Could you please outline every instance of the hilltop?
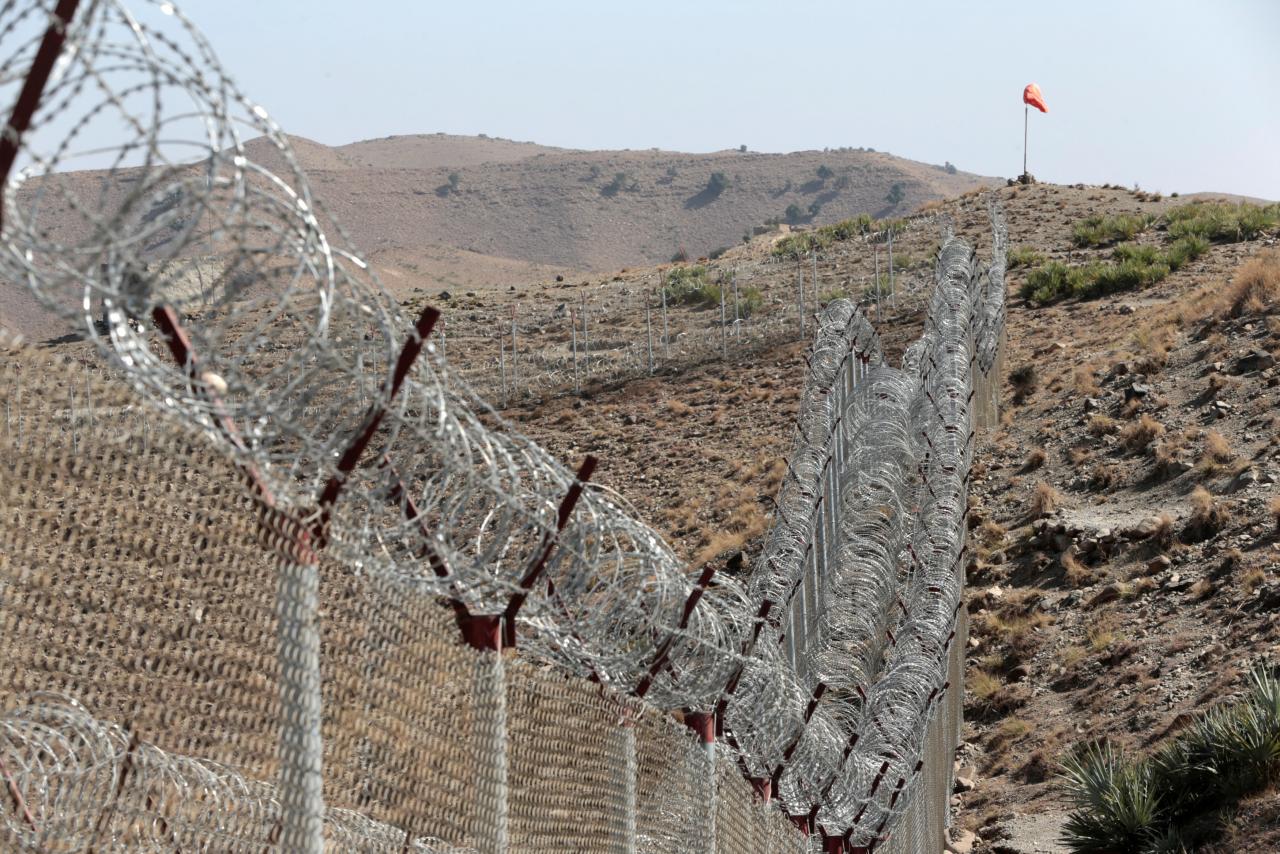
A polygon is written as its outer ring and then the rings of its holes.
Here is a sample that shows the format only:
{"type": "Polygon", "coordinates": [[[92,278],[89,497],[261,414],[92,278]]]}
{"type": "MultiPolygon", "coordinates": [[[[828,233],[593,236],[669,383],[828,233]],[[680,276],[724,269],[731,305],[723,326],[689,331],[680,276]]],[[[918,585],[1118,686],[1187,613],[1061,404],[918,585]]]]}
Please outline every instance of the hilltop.
{"type": "MultiPolygon", "coordinates": [[[[368,140],[332,147],[300,137],[290,137],[296,157],[320,199],[382,275],[388,288],[399,296],[417,287],[458,290],[523,288],[528,282],[662,263],[681,251],[694,258],[740,244],[755,228],[772,219],[808,226],[827,224],[866,212],[878,217],[903,215],[924,203],[996,183],[995,179],[870,151],[849,148],[776,154],[734,151],[697,154],[663,151],[579,151],[492,138],[429,134],[368,140]]],[[[24,294],[0,285],[0,320],[38,340],[59,334],[60,326],[43,321],[24,294]]],[[[279,167],[279,156],[259,139],[246,144],[252,156],[269,168],[279,167]]],[[[80,173],[88,194],[101,173],[80,173]]],[[[45,211],[49,229],[58,233],[58,211],[45,211]]]]}

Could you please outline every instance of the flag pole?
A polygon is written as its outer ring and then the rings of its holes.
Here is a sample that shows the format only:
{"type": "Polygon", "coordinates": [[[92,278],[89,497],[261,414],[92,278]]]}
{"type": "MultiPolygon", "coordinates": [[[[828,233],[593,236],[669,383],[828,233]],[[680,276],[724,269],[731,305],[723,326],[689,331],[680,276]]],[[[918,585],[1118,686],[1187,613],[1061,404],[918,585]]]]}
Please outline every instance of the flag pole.
{"type": "Polygon", "coordinates": [[[1027,172],[1027,145],[1028,135],[1029,113],[1029,106],[1024,104],[1024,166],[1023,175],[1026,176],[1027,172]]]}

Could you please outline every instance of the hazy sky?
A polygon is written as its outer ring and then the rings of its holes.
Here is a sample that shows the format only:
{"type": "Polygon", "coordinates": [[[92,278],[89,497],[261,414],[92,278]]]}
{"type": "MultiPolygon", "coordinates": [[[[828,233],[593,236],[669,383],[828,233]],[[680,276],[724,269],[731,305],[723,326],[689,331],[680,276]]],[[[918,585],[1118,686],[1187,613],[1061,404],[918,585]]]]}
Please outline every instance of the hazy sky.
{"type": "Polygon", "coordinates": [[[1030,80],[1040,84],[1051,113],[1031,115],[1029,171],[1048,181],[1135,184],[1164,192],[1214,190],[1280,199],[1280,2],[1265,0],[1061,2],[758,2],[754,0],[450,2],[412,0],[189,0],[181,5],[203,30],[248,95],[266,106],[288,131],[334,145],[383,135],[437,132],[490,135],[578,148],[650,148],[705,152],[739,146],[769,152],[858,145],[985,174],[1010,177],[1021,171],[1023,119],[1020,90],[1030,80]]]}

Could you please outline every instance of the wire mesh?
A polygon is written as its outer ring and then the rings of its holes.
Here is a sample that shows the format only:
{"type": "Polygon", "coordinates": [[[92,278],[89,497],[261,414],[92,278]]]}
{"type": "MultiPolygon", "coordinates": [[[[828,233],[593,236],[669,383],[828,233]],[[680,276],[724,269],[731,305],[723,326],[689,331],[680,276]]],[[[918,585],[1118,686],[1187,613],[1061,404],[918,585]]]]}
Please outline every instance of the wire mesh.
{"type": "MultiPolygon", "coordinates": [[[[14,667],[3,688],[5,776],[26,804],[3,820],[13,845],[59,850],[143,847],[442,850],[430,839],[477,850],[719,851],[804,848],[783,810],[816,832],[860,846],[932,851],[941,840],[959,715],[962,569],[967,483],[976,423],[994,418],[1004,316],[1005,226],[993,207],[993,259],[982,269],[968,244],[945,233],[919,339],[892,368],[864,311],[850,300],[832,299],[819,318],[792,456],[763,558],[744,582],[683,565],[655,532],[505,424],[432,343],[430,312],[411,324],[318,205],[282,131],[231,83],[200,34],[171,4],[87,3],[62,31],[66,40],[28,133],[9,132],[19,166],[5,181],[0,272],[82,329],[109,366],[97,375],[24,351],[0,365],[6,427],[0,463],[15,474],[0,506],[0,644],[14,667]],[[520,658],[468,649],[448,640],[472,618],[504,614],[520,658]],[[714,716],[721,738],[701,744],[662,711],[714,716]],[[780,809],[756,805],[739,773],[774,790],[780,809]],[[102,125],[126,128],[109,146],[99,142],[102,125]]],[[[15,102],[55,11],[48,1],[0,6],[0,102],[15,102]]]]}

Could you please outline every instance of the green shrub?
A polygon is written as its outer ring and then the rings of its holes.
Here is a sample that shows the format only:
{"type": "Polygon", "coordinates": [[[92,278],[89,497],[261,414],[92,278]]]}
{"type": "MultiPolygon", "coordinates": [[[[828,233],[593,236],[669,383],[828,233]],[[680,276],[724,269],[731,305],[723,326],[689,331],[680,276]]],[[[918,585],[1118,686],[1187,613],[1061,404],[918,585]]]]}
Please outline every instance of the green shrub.
{"type": "Polygon", "coordinates": [[[820,302],[824,305],[842,299],[847,299],[849,295],[845,289],[841,288],[836,288],[820,294],[820,302]]]}
{"type": "Polygon", "coordinates": [[[738,294],[738,315],[743,319],[750,317],[760,310],[764,301],[762,292],[757,287],[749,286],[744,288],[740,288],[738,294]]]}
{"type": "Polygon", "coordinates": [[[1209,244],[1208,240],[1202,237],[1194,235],[1187,235],[1174,241],[1165,255],[1165,260],[1172,270],[1176,271],[1190,262],[1199,258],[1208,250],[1209,244]]]}
{"type": "Polygon", "coordinates": [[[1087,279],[1086,268],[1069,266],[1058,261],[1051,261],[1030,272],[1019,290],[1021,296],[1034,302],[1042,304],[1073,296],[1081,291],[1087,279]]]}
{"type": "Polygon", "coordinates": [[[1087,746],[1063,760],[1063,781],[1075,808],[1064,824],[1063,841],[1072,852],[1132,851],[1141,854],[1187,850],[1214,837],[1224,812],[1229,812],[1239,799],[1263,790],[1280,778],[1280,681],[1271,667],[1262,663],[1252,670],[1247,698],[1235,705],[1216,707],[1198,718],[1191,726],[1153,754],[1134,761],[1127,760],[1108,744],[1087,746]]]}
{"type": "Polygon", "coordinates": [[[1038,266],[1044,263],[1046,259],[1042,253],[1030,247],[1023,246],[1015,248],[1007,253],[1006,263],[1007,269],[1011,270],[1026,267],[1038,266]]]}
{"type": "Polygon", "coordinates": [[[1139,215],[1122,214],[1118,215],[1091,215],[1075,225],[1073,229],[1073,241],[1079,247],[1104,246],[1123,240],[1130,240],[1154,222],[1154,218],[1148,215],[1139,215]]]}
{"type": "Polygon", "coordinates": [[[1264,232],[1280,227],[1280,204],[1261,206],[1248,203],[1194,202],[1170,210],[1165,215],[1169,235],[1174,238],[1194,236],[1213,242],[1231,242],[1254,239],[1264,232]]]}

